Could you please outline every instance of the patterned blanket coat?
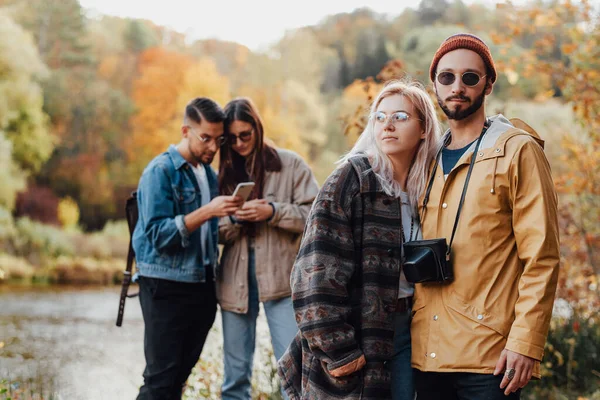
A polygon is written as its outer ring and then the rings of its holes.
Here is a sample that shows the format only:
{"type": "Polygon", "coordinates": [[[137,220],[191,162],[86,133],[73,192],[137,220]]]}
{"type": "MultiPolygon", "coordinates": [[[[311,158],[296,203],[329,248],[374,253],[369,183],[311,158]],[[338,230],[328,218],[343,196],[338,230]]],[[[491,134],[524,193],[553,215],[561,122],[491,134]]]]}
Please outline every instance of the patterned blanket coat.
{"type": "Polygon", "coordinates": [[[279,372],[284,388],[292,400],[305,399],[391,399],[391,377],[387,362],[393,354],[394,318],[401,267],[401,205],[399,199],[386,195],[376,178],[366,157],[355,157],[335,170],[325,183],[311,209],[298,255],[291,276],[292,295],[296,318],[300,331],[279,363],[279,372]],[[354,363],[364,354],[366,365],[361,369],[347,376],[336,378],[327,372],[354,363]]]}

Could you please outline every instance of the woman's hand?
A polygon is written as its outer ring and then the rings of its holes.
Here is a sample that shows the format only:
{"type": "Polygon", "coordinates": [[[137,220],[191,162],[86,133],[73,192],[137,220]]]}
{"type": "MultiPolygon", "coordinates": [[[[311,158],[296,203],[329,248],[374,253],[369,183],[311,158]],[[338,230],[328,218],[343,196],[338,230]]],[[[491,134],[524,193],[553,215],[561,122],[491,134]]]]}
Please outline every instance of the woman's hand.
{"type": "Polygon", "coordinates": [[[362,369],[366,364],[366,360],[364,354],[357,359],[347,364],[330,371],[328,371],[331,376],[338,378],[350,375],[351,374],[362,369]]]}
{"type": "Polygon", "coordinates": [[[256,199],[245,202],[241,208],[235,214],[235,218],[239,221],[254,222],[258,222],[265,221],[273,216],[274,210],[272,206],[264,199],[256,199]]]}

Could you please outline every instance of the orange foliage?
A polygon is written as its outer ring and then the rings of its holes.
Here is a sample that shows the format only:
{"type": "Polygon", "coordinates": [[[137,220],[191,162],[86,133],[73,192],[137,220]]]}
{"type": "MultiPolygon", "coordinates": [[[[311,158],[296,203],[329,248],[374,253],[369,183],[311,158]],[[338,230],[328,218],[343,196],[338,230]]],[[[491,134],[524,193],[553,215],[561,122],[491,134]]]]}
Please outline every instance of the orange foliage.
{"type": "Polygon", "coordinates": [[[110,55],[102,59],[98,67],[98,73],[99,77],[107,80],[111,78],[117,71],[119,60],[118,55],[110,55]]]}
{"type": "Polygon", "coordinates": [[[133,83],[132,97],[138,112],[130,119],[131,134],[126,140],[125,147],[129,160],[138,167],[142,167],[153,157],[166,150],[169,144],[177,141],[178,133],[170,129],[172,120],[180,115],[182,110],[177,109],[177,100],[186,78],[186,72],[194,62],[189,56],[158,47],[146,50],[139,56],[138,77],[133,83]]]}
{"type": "Polygon", "coordinates": [[[584,133],[578,136],[571,134],[565,136],[562,143],[564,153],[561,159],[565,172],[556,178],[556,185],[561,197],[561,274],[559,282],[558,296],[567,299],[585,315],[589,315],[590,311],[600,308],[600,289],[597,284],[600,274],[600,90],[600,24],[587,0],[575,5],[570,0],[563,0],[549,7],[534,5],[519,7],[511,5],[501,8],[506,14],[501,17],[506,26],[491,36],[495,42],[509,48],[513,43],[534,38],[534,46],[518,60],[512,60],[500,67],[517,69],[525,65],[524,76],[544,75],[549,77],[547,88],[540,88],[540,93],[559,91],[565,101],[571,104],[584,133]],[[524,25],[525,20],[534,22],[524,25]],[[560,56],[557,60],[557,50],[560,56]]]}
{"type": "MultiPolygon", "coordinates": [[[[357,138],[363,131],[368,120],[368,112],[373,101],[386,82],[397,79],[405,79],[410,80],[410,76],[407,76],[404,63],[401,60],[395,59],[386,63],[386,64],[375,78],[369,77],[364,80],[356,80],[351,84],[345,88],[342,94],[342,110],[354,110],[350,113],[345,112],[340,117],[345,127],[344,132],[348,139],[349,145],[353,145],[357,138]]],[[[426,89],[435,104],[436,98],[431,86],[427,84],[426,89]]],[[[438,116],[441,120],[443,114],[441,110],[437,108],[438,116]]]]}

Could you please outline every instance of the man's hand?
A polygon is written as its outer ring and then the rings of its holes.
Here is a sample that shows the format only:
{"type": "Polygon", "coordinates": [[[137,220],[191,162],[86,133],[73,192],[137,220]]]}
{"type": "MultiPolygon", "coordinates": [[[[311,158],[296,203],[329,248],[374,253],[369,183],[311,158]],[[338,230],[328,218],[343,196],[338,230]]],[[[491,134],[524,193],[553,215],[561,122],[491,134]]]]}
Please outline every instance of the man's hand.
{"type": "Polygon", "coordinates": [[[254,200],[248,201],[243,204],[242,208],[235,213],[235,218],[240,221],[257,222],[264,221],[272,217],[274,211],[272,206],[264,199],[256,199],[254,200]]]}
{"type": "Polygon", "coordinates": [[[208,205],[210,208],[210,213],[212,217],[221,217],[228,216],[233,214],[242,206],[243,202],[243,198],[236,196],[237,197],[229,196],[218,196],[213,199],[208,205]]]}
{"type": "Polygon", "coordinates": [[[504,372],[504,377],[500,385],[500,389],[505,389],[504,395],[508,395],[526,386],[532,377],[533,370],[536,360],[526,356],[504,349],[496,365],[494,376],[504,372]]]}

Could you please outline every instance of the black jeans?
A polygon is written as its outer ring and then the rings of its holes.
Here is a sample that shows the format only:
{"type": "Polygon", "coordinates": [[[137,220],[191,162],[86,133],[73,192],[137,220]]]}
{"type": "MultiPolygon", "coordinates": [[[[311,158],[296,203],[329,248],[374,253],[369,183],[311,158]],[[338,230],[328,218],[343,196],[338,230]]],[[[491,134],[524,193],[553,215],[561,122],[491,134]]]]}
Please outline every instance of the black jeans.
{"type": "Polygon", "coordinates": [[[507,396],[504,395],[504,390],[500,388],[500,384],[504,375],[495,376],[491,374],[459,373],[448,373],[422,372],[415,369],[414,372],[415,386],[417,394],[417,400],[516,400],[520,399],[520,390],[507,396]]]}
{"type": "Polygon", "coordinates": [[[140,293],[139,297],[145,326],[144,347],[146,366],[143,374],[145,383],[140,389],[137,400],[170,400],[181,399],[183,386],[199,358],[209,331],[213,324],[216,313],[216,299],[214,282],[210,279],[205,283],[188,283],[143,277],[139,278],[140,293]]]}

